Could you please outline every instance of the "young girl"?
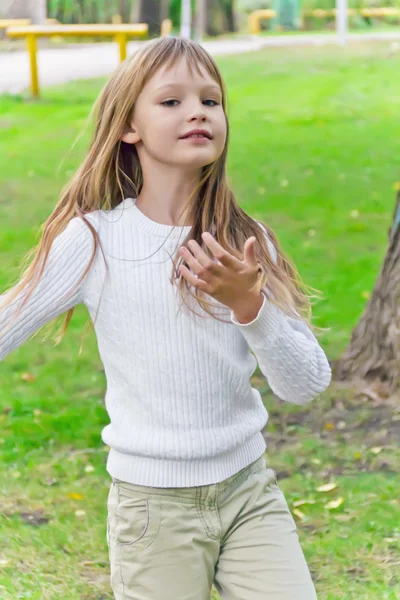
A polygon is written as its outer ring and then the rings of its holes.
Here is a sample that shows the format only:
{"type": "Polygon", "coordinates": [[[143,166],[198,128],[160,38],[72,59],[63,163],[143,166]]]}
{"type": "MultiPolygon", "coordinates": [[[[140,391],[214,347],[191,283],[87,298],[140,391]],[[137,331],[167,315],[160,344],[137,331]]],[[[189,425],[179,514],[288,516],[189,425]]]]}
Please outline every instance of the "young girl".
{"type": "Polygon", "coordinates": [[[87,156],[45,224],[43,235],[35,257],[18,284],[0,297],[0,361],[46,323],[68,310],[63,334],[76,304],[85,303],[94,325],[107,382],[105,401],[110,423],[102,430],[102,439],[110,448],[106,467],[112,479],[108,500],[107,538],[111,569],[111,583],[116,600],[208,600],[213,581],[222,598],[230,600],[314,600],[316,595],[292,516],[273,469],[266,466],[263,430],[269,418],[259,392],[249,384],[257,363],[278,398],[300,405],[309,402],[328,387],[331,375],[329,364],[308,323],[310,298],[302,292],[295,268],[285,259],[271,230],[242,211],[226,182],[228,131],[224,82],[213,59],[202,47],[186,39],[164,38],[149,42],[119,66],[102,91],[95,105],[96,122],[93,139],[87,156]]]}

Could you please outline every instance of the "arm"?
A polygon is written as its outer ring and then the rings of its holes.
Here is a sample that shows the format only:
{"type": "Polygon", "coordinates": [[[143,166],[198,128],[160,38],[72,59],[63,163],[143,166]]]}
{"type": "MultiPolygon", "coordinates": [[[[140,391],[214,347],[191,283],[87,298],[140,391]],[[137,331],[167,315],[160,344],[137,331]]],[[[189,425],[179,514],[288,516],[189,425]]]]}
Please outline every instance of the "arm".
{"type": "Polygon", "coordinates": [[[74,217],[67,226],[53,241],[43,273],[35,290],[9,329],[5,330],[26,294],[26,288],[22,289],[16,298],[7,306],[2,308],[3,300],[7,300],[7,293],[0,296],[0,362],[4,359],[10,352],[23,344],[33,333],[44,325],[82,301],[83,280],[78,287],[76,285],[89,263],[94,247],[93,237],[88,227],[79,217],[74,217]]]}
{"type": "MultiPolygon", "coordinates": [[[[272,391],[283,400],[296,404],[305,404],[324,391],[328,386],[331,380],[331,369],[326,356],[308,325],[302,320],[298,320],[287,316],[278,308],[268,301],[267,295],[263,293],[262,305],[257,315],[252,321],[245,323],[240,322],[233,311],[231,311],[231,320],[242,333],[254,353],[262,372],[267,379],[272,391]]],[[[267,242],[273,259],[276,263],[277,258],[275,249],[267,237],[267,242]]]]}

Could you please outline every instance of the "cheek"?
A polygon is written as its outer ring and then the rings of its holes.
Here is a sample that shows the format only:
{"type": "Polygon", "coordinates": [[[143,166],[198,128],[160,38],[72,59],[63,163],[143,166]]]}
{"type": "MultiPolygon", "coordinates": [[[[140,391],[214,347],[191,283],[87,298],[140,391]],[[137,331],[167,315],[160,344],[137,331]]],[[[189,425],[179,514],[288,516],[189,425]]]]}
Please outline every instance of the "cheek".
{"type": "Polygon", "coordinates": [[[222,152],[225,145],[227,133],[227,127],[225,122],[220,122],[218,127],[217,134],[218,146],[222,152]]]}

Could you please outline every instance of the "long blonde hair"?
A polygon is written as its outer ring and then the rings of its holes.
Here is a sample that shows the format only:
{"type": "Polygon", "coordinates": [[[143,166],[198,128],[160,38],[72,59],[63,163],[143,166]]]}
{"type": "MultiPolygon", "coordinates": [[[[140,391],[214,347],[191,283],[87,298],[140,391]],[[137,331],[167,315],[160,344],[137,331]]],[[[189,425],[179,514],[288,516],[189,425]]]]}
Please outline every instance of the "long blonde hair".
{"type": "MultiPolygon", "coordinates": [[[[90,261],[78,284],[84,279],[92,264],[100,241],[96,230],[84,215],[98,209],[107,210],[113,209],[128,197],[138,197],[144,180],[135,145],[123,142],[120,138],[124,129],[130,122],[135,102],[144,86],[160,67],[172,65],[182,57],[186,59],[190,68],[199,70],[200,64],[220,86],[222,93],[222,105],[226,116],[226,91],[223,79],[215,62],[202,46],[187,39],[166,37],[150,41],[119,65],[100,93],[89,115],[90,121],[94,116],[94,129],[90,146],[85,159],[62,191],[60,199],[53,211],[42,226],[43,231],[40,243],[27,254],[24,262],[34,256],[32,261],[23,273],[18,284],[9,291],[3,309],[26,287],[30,289],[15,316],[16,317],[35,289],[43,272],[54,238],[62,232],[73,217],[80,217],[90,229],[94,239],[94,250],[90,261]]],[[[277,254],[276,262],[271,256],[265,234],[256,221],[242,210],[228,186],[226,178],[226,166],[229,132],[229,126],[224,150],[215,162],[202,168],[200,184],[187,201],[187,206],[194,219],[192,228],[180,246],[186,246],[189,239],[194,239],[212,259],[212,254],[201,238],[202,231],[210,231],[222,247],[238,258],[242,258],[244,242],[251,236],[256,236],[258,260],[263,268],[258,281],[258,288],[267,290],[271,302],[282,309],[289,317],[302,318],[312,327],[310,297],[295,268],[283,254],[273,231],[264,222],[265,231],[277,254]]],[[[171,283],[178,285],[183,300],[188,291],[210,315],[217,319],[208,308],[212,305],[198,289],[194,295],[185,277],[176,278],[177,262],[183,259],[176,254],[173,261],[171,283]]],[[[68,327],[74,308],[67,310],[62,328],[55,342],[60,342],[68,327]]]]}

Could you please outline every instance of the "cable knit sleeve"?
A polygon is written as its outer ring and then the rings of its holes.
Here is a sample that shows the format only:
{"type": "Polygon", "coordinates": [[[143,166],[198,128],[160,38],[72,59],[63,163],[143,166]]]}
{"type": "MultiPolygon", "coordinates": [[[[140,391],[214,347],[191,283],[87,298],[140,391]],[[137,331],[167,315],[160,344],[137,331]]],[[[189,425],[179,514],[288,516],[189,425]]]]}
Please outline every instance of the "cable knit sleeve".
{"type": "Polygon", "coordinates": [[[0,296],[0,361],[4,359],[10,352],[20,346],[36,331],[44,325],[74,306],[82,302],[84,279],[78,286],[77,284],[89,263],[94,247],[94,243],[92,234],[87,226],[79,217],[74,217],[67,226],[53,241],[44,270],[37,286],[10,328],[5,329],[11,320],[26,294],[26,288],[22,289],[18,295],[9,305],[2,308],[9,291],[0,296]]]}
{"type": "MultiPolygon", "coordinates": [[[[325,354],[311,330],[304,321],[289,317],[269,301],[264,293],[264,300],[257,316],[253,321],[244,324],[237,321],[232,310],[230,319],[242,333],[253,351],[262,372],[267,379],[271,389],[281,399],[292,403],[301,405],[305,404],[327,389],[331,380],[331,369],[325,354]]],[[[277,261],[276,250],[268,237],[267,241],[273,260],[277,261]]],[[[265,230],[260,222],[261,227],[265,230]]]]}

